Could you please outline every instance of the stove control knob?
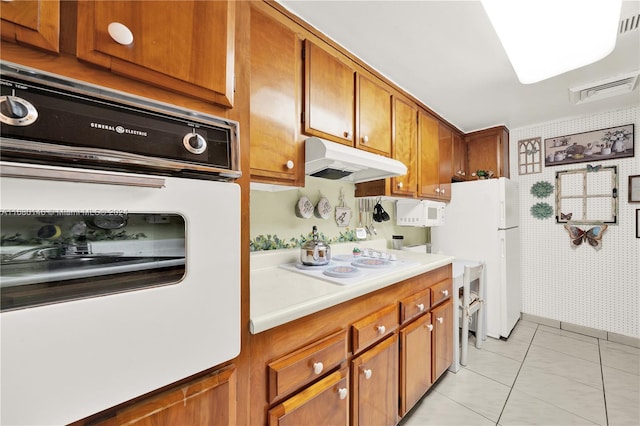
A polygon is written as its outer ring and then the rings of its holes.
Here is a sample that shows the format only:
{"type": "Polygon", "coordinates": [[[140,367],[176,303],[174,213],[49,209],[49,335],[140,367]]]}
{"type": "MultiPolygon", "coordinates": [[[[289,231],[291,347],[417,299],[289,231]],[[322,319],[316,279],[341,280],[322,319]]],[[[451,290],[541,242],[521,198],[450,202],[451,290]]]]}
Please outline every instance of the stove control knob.
{"type": "Polygon", "coordinates": [[[206,150],[207,146],[206,140],[199,134],[194,132],[187,134],[183,137],[183,144],[186,149],[190,152],[194,154],[201,154],[206,150]]]}
{"type": "Polygon", "coordinates": [[[38,112],[34,106],[28,101],[20,97],[7,95],[7,96],[0,96],[0,121],[4,124],[15,126],[27,126],[35,122],[38,117],[38,112]]]}

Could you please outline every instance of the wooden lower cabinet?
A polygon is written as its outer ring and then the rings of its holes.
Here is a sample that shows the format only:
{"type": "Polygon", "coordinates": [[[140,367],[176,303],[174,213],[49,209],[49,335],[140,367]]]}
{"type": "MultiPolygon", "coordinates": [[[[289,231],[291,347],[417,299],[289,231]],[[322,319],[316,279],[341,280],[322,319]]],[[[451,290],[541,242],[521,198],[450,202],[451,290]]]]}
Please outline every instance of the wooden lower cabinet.
{"type": "Polygon", "coordinates": [[[395,334],[353,359],[351,363],[352,391],[352,425],[360,425],[364,426],[371,425],[395,425],[399,420],[397,407],[398,399],[398,336],[395,334]]]}
{"type": "Polygon", "coordinates": [[[349,425],[349,404],[348,369],[344,368],[329,375],[320,381],[272,408],[268,413],[268,425],[273,426],[325,425],[349,425]]]}
{"type": "Polygon", "coordinates": [[[431,322],[431,315],[427,314],[400,330],[400,415],[404,416],[420,399],[432,385],[432,364],[431,360],[432,352],[432,332],[434,327],[431,322]]]}
{"type": "Polygon", "coordinates": [[[453,305],[450,299],[438,307],[432,308],[431,317],[434,329],[433,345],[432,350],[432,379],[434,383],[447,369],[451,364],[453,360],[453,337],[452,333],[453,321],[453,305]]]}
{"type": "Polygon", "coordinates": [[[169,389],[157,395],[146,398],[127,407],[111,412],[110,417],[94,421],[76,423],[72,425],[87,424],[94,426],[117,426],[124,425],[147,426],[201,425],[220,426],[227,425],[232,426],[236,424],[236,369],[235,365],[229,365],[190,382],[169,389]]]}

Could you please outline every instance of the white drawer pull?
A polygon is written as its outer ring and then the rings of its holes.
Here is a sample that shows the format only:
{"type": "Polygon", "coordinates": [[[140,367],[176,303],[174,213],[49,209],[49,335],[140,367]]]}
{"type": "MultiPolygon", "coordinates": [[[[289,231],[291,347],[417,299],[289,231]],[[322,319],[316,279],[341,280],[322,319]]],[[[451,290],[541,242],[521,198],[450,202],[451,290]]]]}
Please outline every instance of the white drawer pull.
{"type": "Polygon", "coordinates": [[[417,307],[420,312],[423,312],[425,308],[424,304],[422,303],[418,304],[417,303],[417,307]]]}
{"type": "Polygon", "coordinates": [[[315,362],[313,365],[313,370],[316,375],[322,373],[324,367],[322,362],[315,362]]]}
{"type": "Polygon", "coordinates": [[[387,328],[383,325],[381,325],[377,327],[377,330],[380,335],[383,335],[385,333],[386,329],[387,328]]]}
{"type": "Polygon", "coordinates": [[[426,326],[429,332],[430,330],[430,332],[433,331],[433,325],[431,324],[427,324],[426,326]]]}
{"type": "Polygon", "coordinates": [[[443,296],[447,297],[449,294],[448,290],[444,289],[446,290],[442,290],[442,292],[441,292],[443,296]]]}
{"type": "Polygon", "coordinates": [[[341,388],[339,389],[338,390],[338,394],[340,399],[343,400],[347,397],[348,393],[348,389],[346,388],[341,388]]]}
{"type": "Polygon", "coordinates": [[[364,369],[363,371],[364,375],[367,380],[371,378],[372,374],[372,370],[370,369],[364,369]]]}
{"type": "Polygon", "coordinates": [[[130,29],[124,25],[120,23],[116,22],[111,22],[108,26],[107,30],[112,39],[118,43],[126,46],[132,44],[134,39],[133,35],[130,29]]]}
{"type": "Polygon", "coordinates": [[[443,322],[443,317],[437,317],[437,322],[440,324],[444,323],[443,322]]]}
{"type": "Polygon", "coordinates": [[[292,160],[288,160],[286,163],[286,168],[290,170],[294,168],[294,162],[292,160]]]}

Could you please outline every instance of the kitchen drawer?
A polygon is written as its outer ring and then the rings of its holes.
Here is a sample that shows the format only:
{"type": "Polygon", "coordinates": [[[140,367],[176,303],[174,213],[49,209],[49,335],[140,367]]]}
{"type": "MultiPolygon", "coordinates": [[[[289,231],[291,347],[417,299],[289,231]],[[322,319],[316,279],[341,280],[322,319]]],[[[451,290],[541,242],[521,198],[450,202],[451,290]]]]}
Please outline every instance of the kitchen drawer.
{"type": "Polygon", "coordinates": [[[431,293],[431,306],[435,306],[448,299],[451,297],[452,289],[452,282],[451,278],[436,284],[430,287],[431,293]]]}
{"type": "Polygon", "coordinates": [[[352,334],[352,349],[354,354],[359,352],[392,333],[398,328],[398,304],[393,304],[369,315],[352,324],[351,330],[352,334]]]}
{"type": "Polygon", "coordinates": [[[318,341],[303,347],[291,353],[268,364],[269,386],[269,399],[270,403],[299,389],[342,363],[347,358],[347,330],[341,330],[318,341]]]}
{"type": "Polygon", "coordinates": [[[431,293],[430,289],[425,289],[400,301],[400,324],[404,324],[412,319],[417,317],[423,313],[428,311],[430,307],[430,299],[431,293]]]}

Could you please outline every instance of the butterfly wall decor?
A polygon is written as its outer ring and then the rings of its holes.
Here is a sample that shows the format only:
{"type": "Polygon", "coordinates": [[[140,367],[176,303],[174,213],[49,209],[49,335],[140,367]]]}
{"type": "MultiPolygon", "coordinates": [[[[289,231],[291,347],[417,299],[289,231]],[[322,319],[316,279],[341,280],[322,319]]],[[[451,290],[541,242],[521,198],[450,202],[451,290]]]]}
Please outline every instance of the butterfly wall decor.
{"type": "Polygon", "coordinates": [[[608,226],[606,225],[597,225],[587,230],[584,230],[576,226],[570,225],[564,225],[564,228],[568,231],[571,241],[572,247],[577,247],[581,245],[583,241],[587,241],[590,245],[596,249],[600,249],[602,237],[608,226]]]}
{"type": "Polygon", "coordinates": [[[587,172],[598,172],[602,167],[602,165],[593,166],[589,164],[587,164],[586,169],[587,167],[587,172]]]}
{"type": "Polygon", "coordinates": [[[571,212],[566,214],[561,212],[561,220],[571,220],[572,216],[572,214],[571,212]]]}

